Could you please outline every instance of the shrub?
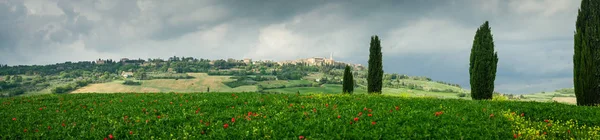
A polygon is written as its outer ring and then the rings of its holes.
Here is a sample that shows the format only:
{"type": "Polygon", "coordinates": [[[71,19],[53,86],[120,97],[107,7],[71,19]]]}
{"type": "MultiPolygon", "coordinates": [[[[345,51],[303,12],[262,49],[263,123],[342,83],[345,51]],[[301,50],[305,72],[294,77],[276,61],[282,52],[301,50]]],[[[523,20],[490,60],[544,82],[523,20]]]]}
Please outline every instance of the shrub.
{"type": "Polygon", "coordinates": [[[466,97],[467,96],[466,93],[458,93],[457,96],[460,97],[466,97]]]}
{"type": "Polygon", "coordinates": [[[141,82],[138,82],[130,80],[126,80],[126,82],[125,80],[123,84],[126,85],[141,85],[141,82]]]}

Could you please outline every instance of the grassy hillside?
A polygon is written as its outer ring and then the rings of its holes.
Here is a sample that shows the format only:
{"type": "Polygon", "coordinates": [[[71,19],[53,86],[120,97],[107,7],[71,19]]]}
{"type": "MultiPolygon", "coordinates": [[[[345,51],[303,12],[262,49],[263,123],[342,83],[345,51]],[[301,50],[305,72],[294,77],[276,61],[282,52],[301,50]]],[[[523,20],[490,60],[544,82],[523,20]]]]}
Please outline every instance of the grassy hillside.
{"type": "Polygon", "coordinates": [[[91,84],[85,87],[76,90],[71,93],[90,93],[94,92],[99,93],[132,92],[140,92],[138,93],[150,92],[206,92],[209,87],[211,92],[252,92],[257,91],[256,86],[244,86],[233,88],[231,88],[223,84],[223,82],[230,81],[229,76],[209,76],[204,73],[188,73],[188,75],[195,77],[192,79],[162,79],[144,80],[140,82],[143,83],[139,86],[122,85],[123,81],[115,81],[107,83],[91,84]]]}
{"type": "Polygon", "coordinates": [[[313,139],[463,139],[591,139],[600,138],[600,118],[594,116],[600,116],[599,107],[586,107],[552,103],[500,101],[480,101],[449,99],[417,98],[365,95],[315,94],[297,96],[293,94],[220,93],[180,94],[139,94],[74,94],[48,95],[2,98],[0,108],[0,139],[102,139],[111,136],[115,139],[243,139],[296,139],[300,138],[313,139]]]}
{"type": "Polygon", "coordinates": [[[554,91],[547,92],[543,92],[528,94],[524,94],[522,99],[519,100],[528,101],[539,101],[543,102],[552,101],[564,102],[574,104],[576,103],[575,95],[574,90],[573,88],[567,88],[563,89],[559,89],[554,91]]]}

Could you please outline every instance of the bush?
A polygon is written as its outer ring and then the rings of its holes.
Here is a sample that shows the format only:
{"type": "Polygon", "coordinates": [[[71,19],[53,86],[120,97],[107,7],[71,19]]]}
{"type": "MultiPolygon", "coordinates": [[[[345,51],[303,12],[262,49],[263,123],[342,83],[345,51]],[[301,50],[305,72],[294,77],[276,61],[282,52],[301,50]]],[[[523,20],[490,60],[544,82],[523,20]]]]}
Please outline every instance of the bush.
{"type": "Polygon", "coordinates": [[[466,97],[466,93],[458,93],[457,96],[460,97],[466,97]]]}
{"type": "Polygon", "coordinates": [[[25,90],[18,88],[20,89],[15,89],[11,90],[8,92],[8,96],[13,96],[20,95],[25,93],[25,90]]]}
{"type": "Polygon", "coordinates": [[[130,80],[126,80],[126,82],[125,80],[123,84],[126,85],[141,85],[141,82],[138,82],[130,80]]]}
{"type": "Polygon", "coordinates": [[[72,88],[74,87],[70,85],[66,85],[64,86],[60,86],[56,87],[50,91],[53,93],[58,94],[63,93],[67,93],[75,89],[76,88],[72,88]]]}

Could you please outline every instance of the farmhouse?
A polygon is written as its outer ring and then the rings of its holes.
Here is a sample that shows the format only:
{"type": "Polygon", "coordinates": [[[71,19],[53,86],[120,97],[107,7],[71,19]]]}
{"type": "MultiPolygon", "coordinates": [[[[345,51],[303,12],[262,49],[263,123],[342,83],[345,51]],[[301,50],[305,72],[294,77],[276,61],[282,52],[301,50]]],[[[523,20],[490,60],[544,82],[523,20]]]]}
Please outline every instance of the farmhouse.
{"type": "Polygon", "coordinates": [[[121,74],[121,76],[125,77],[123,78],[128,78],[133,76],[133,72],[129,72],[123,71],[121,74]]]}

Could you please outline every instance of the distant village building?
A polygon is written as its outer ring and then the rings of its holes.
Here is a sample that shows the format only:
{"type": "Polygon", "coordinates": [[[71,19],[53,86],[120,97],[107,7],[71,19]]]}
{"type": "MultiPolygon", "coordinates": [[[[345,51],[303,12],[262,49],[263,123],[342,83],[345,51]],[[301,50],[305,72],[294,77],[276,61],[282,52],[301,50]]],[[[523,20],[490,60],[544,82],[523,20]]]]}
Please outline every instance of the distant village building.
{"type": "Polygon", "coordinates": [[[121,74],[121,76],[125,77],[123,78],[128,78],[133,76],[133,72],[129,72],[123,71],[121,74]]]}
{"type": "Polygon", "coordinates": [[[106,62],[106,60],[98,59],[98,61],[97,59],[95,63],[98,64],[105,64],[106,62]]]}
{"type": "Polygon", "coordinates": [[[243,62],[247,64],[251,64],[252,63],[252,59],[246,58],[242,60],[244,61],[243,62]]]}
{"type": "Polygon", "coordinates": [[[123,58],[119,61],[122,62],[124,62],[130,60],[127,58],[123,58]]]}

